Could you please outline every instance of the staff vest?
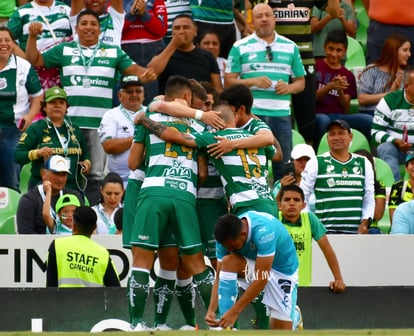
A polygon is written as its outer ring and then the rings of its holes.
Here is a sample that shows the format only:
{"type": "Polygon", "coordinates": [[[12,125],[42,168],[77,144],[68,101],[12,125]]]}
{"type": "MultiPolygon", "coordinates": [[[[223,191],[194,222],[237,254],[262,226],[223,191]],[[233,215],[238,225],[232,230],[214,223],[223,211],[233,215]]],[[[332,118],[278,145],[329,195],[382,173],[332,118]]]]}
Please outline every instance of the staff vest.
{"type": "Polygon", "coordinates": [[[67,237],[59,238],[55,240],[56,261],[58,272],[58,288],[69,287],[104,287],[103,279],[109,262],[109,251],[88,237],[81,235],[74,235],[67,237]]]}

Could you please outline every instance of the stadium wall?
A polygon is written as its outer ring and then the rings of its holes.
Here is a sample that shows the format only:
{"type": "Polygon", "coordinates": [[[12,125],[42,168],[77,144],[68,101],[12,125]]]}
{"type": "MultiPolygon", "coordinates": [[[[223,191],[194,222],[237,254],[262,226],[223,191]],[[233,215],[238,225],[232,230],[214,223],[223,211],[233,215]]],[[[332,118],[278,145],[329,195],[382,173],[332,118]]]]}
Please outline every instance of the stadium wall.
{"type": "MultiPolygon", "coordinates": [[[[15,289],[0,289],[0,295],[2,303],[0,309],[0,331],[27,331],[31,329],[31,318],[41,318],[43,322],[43,331],[90,331],[92,327],[100,321],[107,319],[119,319],[128,321],[127,301],[125,288],[54,289],[49,288],[15,289]]],[[[349,287],[345,293],[339,295],[331,293],[326,287],[299,288],[299,303],[303,316],[305,329],[341,329],[414,328],[414,320],[412,316],[412,304],[414,297],[414,287],[349,287]]],[[[167,322],[172,328],[178,328],[184,324],[178,304],[174,298],[169,318],[167,322]]],[[[240,317],[240,328],[245,329],[251,328],[250,320],[254,317],[253,311],[250,306],[240,317]]],[[[205,328],[203,321],[205,310],[198,298],[197,303],[197,319],[201,328],[205,328]]],[[[150,295],[145,316],[145,321],[153,321],[153,314],[154,306],[150,295]]]]}
{"type": "MultiPolygon", "coordinates": [[[[300,288],[298,300],[302,310],[306,329],[403,328],[414,328],[414,319],[412,319],[412,303],[414,299],[414,235],[401,236],[379,235],[330,235],[329,239],[338,257],[345,281],[348,287],[345,293],[339,295],[331,293],[327,287],[332,276],[324,258],[317,245],[313,244],[313,278],[312,287],[300,288]]],[[[2,270],[0,281],[0,295],[2,304],[0,310],[0,331],[19,331],[30,330],[31,318],[42,318],[44,331],[88,331],[99,321],[110,318],[128,320],[126,289],[58,289],[45,288],[45,263],[49,244],[56,237],[48,235],[0,235],[0,263],[2,270]]],[[[123,249],[120,236],[94,236],[95,239],[109,249],[121,278],[124,287],[130,268],[130,251],[123,249]]],[[[174,301],[169,322],[174,328],[184,324],[177,303],[174,301]]],[[[250,306],[240,320],[242,329],[249,328],[253,314],[250,306]]],[[[198,320],[202,328],[205,311],[202,304],[198,302],[198,320]]],[[[150,297],[145,316],[147,321],[152,321],[153,305],[150,297]]]]}

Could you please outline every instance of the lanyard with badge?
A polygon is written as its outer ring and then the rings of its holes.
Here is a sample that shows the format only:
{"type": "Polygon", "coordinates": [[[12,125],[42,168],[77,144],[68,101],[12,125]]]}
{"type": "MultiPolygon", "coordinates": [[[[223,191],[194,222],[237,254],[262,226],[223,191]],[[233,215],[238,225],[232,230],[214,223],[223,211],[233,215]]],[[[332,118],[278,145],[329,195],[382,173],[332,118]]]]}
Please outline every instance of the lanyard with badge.
{"type": "Polygon", "coordinates": [[[103,209],[102,207],[100,210],[99,208],[99,214],[102,220],[108,229],[108,233],[111,234],[115,234],[116,232],[116,227],[112,220],[109,220],[106,214],[103,209]]]}
{"type": "Polygon", "coordinates": [[[129,110],[125,109],[122,105],[119,106],[120,110],[124,116],[129,122],[132,127],[133,130],[135,126],[134,119],[132,117],[133,114],[134,116],[138,113],[143,110],[142,107],[141,107],[139,111],[130,113],[129,110]]]}
{"type": "Polygon", "coordinates": [[[91,80],[88,76],[88,72],[96,55],[101,43],[98,43],[95,47],[92,52],[92,54],[88,61],[86,61],[81,45],[80,46],[79,41],[77,44],[83,67],[84,67],[85,73],[85,74],[82,79],[82,84],[84,88],[90,88],[91,86],[91,80]]]}

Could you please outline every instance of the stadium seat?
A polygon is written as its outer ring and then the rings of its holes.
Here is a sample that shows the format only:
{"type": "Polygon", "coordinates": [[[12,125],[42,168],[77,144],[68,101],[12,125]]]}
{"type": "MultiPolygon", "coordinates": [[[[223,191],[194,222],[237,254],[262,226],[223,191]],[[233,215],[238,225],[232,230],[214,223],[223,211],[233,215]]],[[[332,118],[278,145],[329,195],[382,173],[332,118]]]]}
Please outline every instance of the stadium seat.
{"type": "Polygon", "coordinates": [[[362,5],[360,6],[361,7],[355,6],[357,25],[356,39],[361,45],[364,51],[366,52],[367,48],[366,44],[367,40],[367,33],[369,22],[370,21],[367,13],[364,7],[362,5]]]}
{"type": "Polygon", "coordinates": [[[297,130],[293,129],[292,130],[292,149],[295,145],[300,144],[305,144],[306,142],[304,138],[297,130]]]}
{"type": "Polygon", "coordinates": [[[389,165],[383,160],[377,157],[374,157],[375,167],[377,180],[382,181],[385,185],[387,187],[391,188],[394,182],[394,179],[392,171],[389,165]]]}
{"type": "Polygon", "coordinates": [[[15,218],[19,200],[21,195],[16,191],[5,187],[0,187],[0,234],[12,234],[16,233],[15,224],[15,218]]]}
{"type": "Polygon", "coordinates": [[[20,185],[20,191],[22,195],[28,191],[29,180],[31,175],[31,162],[23,166],[20,172],[20,182],[19,187],[20,185]]]}
{"type": "MultiPolygon", "coordinates": [[[[370,152],[371,152],[370,146],[368,141],[364,135],[359,131],[355,129],[352,129],[353,137],[353,139],[350,145],[350,151],[353,152],[360,149],[364,149],[370,152]]],[[[327,134],[325,133],[322,138],[318,147],[317,154],[319,155],[329,151],[329,147],[327,141],[327,134]]]]}
{"type": "Polygon", "coordinates": [[[360,43],[355,39],[349,36],[347,36],[348,42],[348,46],[346,55],[346,59],[345,66],[348,70],[353,71],[356,69],[364,68],[366,66],[365,53],[360,43]]]}
{"type": "Polygon", "coordinates": [[[14,215],[12,216],[10,216],[4,219],[0,219],[0,234],[16,234],[17,230],[16,229],[17,224],[16,223],[16,216],[14,215]]]}

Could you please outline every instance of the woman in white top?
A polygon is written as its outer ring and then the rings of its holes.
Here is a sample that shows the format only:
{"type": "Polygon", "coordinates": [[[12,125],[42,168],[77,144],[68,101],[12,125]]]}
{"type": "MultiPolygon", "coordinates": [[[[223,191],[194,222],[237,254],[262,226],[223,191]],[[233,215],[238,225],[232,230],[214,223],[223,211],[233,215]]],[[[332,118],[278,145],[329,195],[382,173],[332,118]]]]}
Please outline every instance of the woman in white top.
{"type": "Polygon", "coordinates": [[[97,228],[95,233],[100,234],[116,234],[117,228],[114,221],[114,217],[116,210],[122,207],[122,201],[124,193],[124,188],[122,178],[116,173],[110,171],[103,180],[101,190],[101,198],[100,202],[96,205],[92,207],[97,215],[97,228]]]}

